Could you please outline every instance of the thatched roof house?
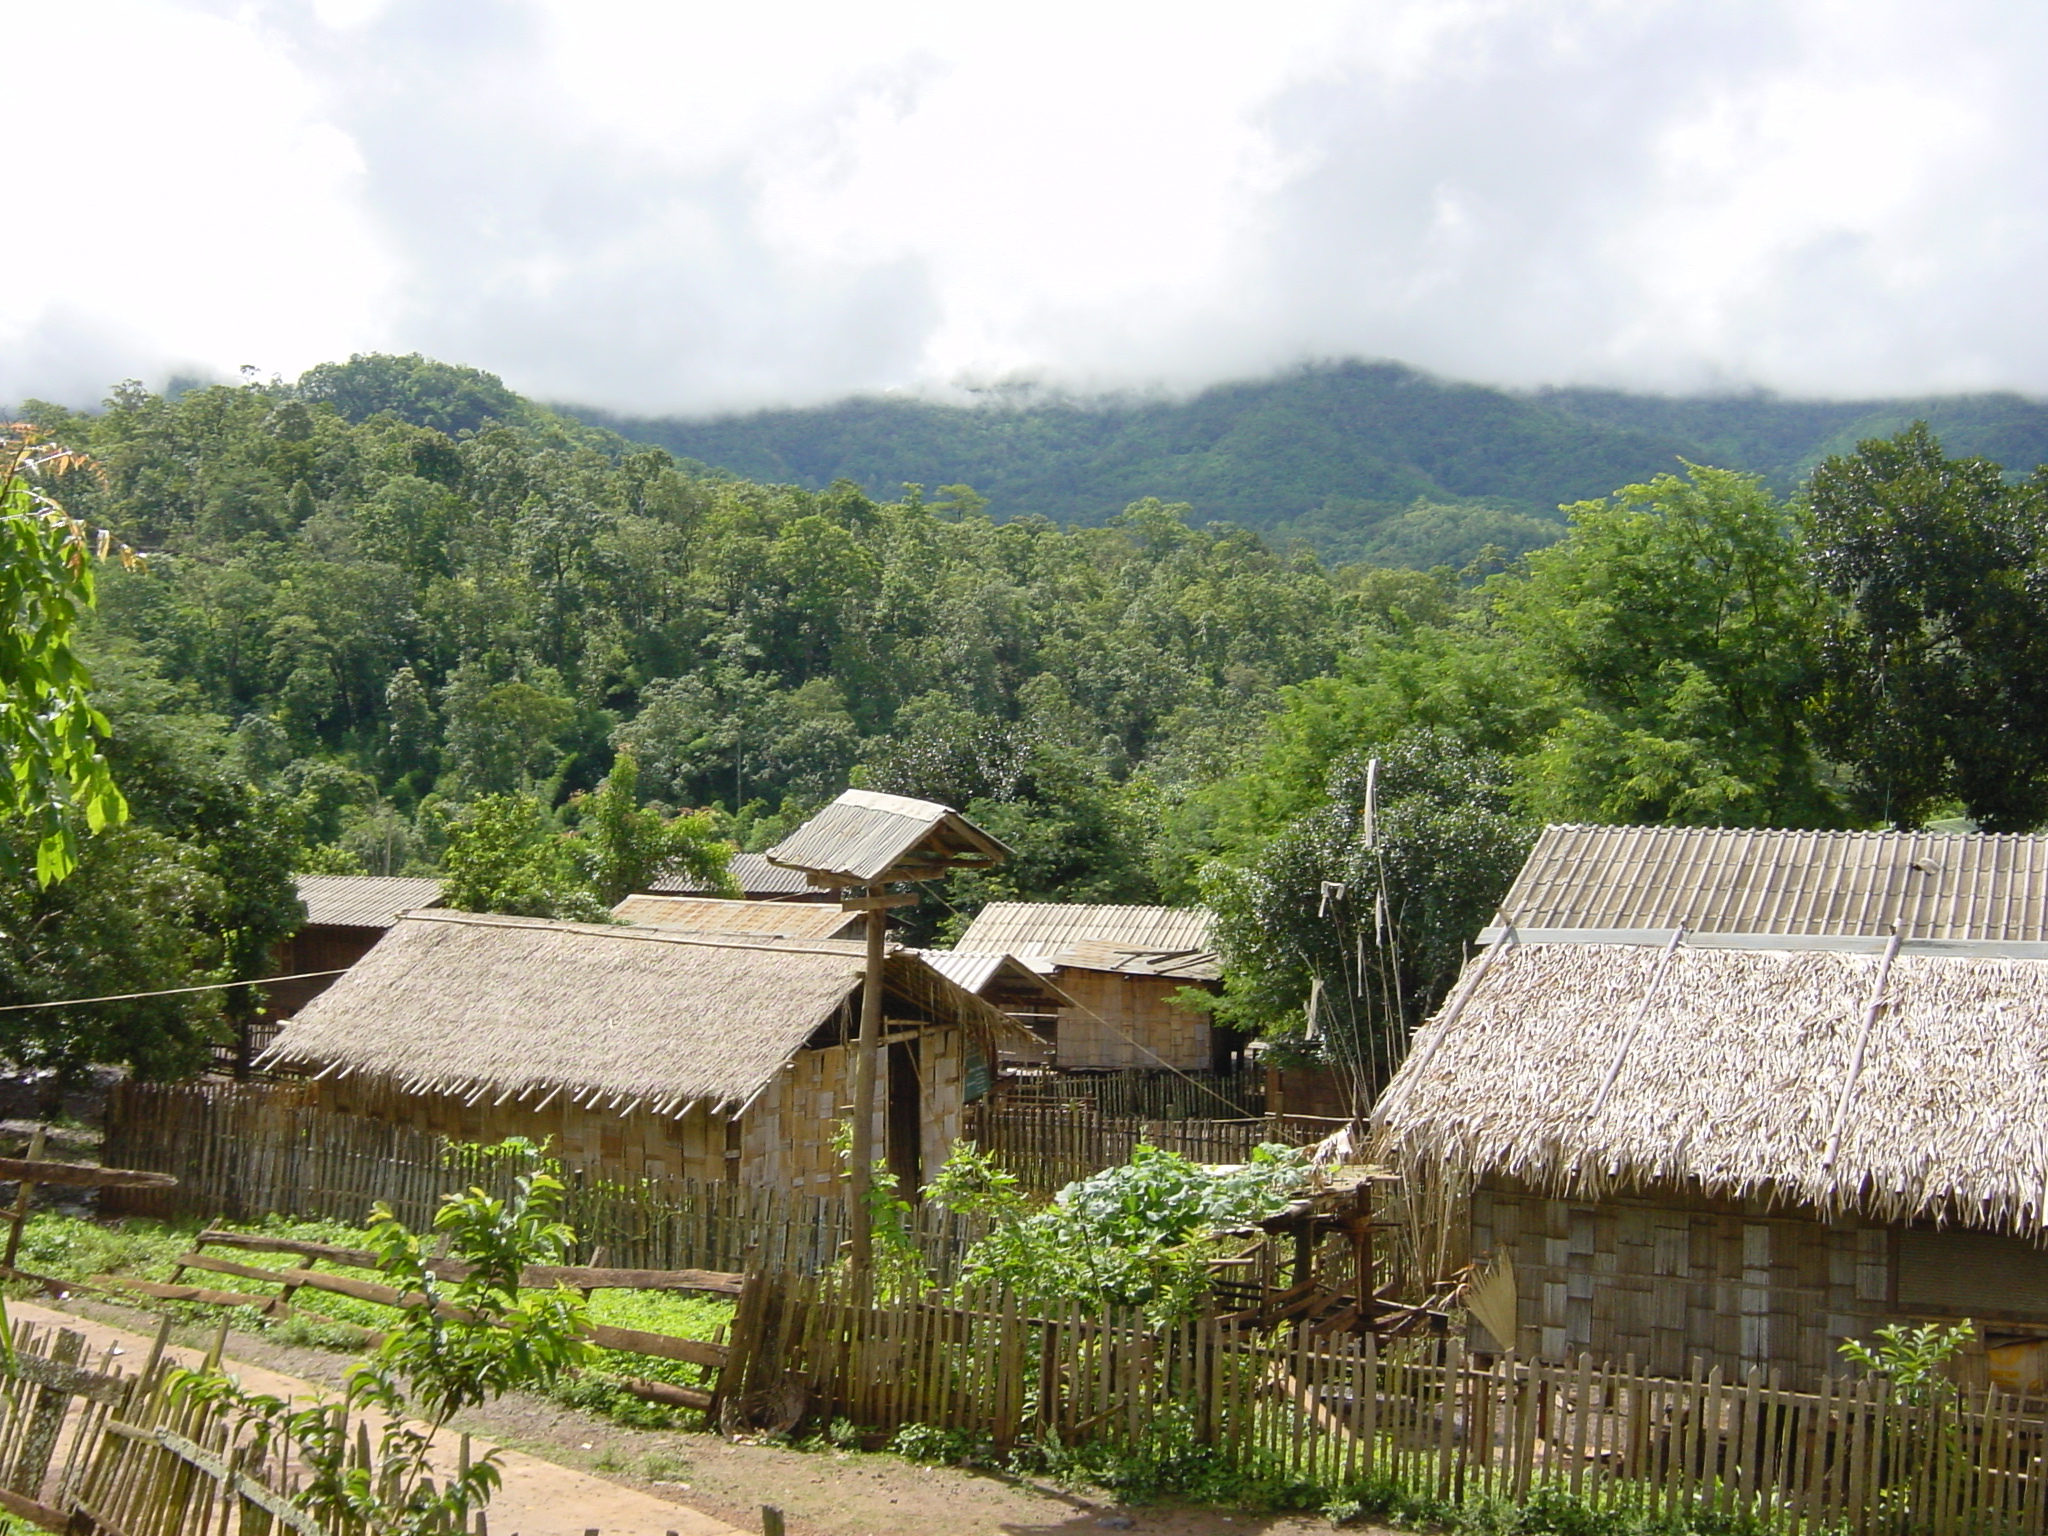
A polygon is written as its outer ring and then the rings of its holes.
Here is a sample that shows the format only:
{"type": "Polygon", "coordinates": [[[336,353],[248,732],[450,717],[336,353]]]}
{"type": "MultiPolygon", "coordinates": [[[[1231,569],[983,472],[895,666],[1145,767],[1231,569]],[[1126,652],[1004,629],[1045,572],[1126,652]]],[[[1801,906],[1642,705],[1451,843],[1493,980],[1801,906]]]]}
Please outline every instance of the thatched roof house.
{"type": "Polygon", "coordinates": [[[993,902],[979,912],[954,949],[959,956],[1009,956],[1047,979],[1057,1003],[1045,1032],[1054,1044],[1054,1065],[1067,1069],[1206,1070],[1225,1065],[1242,1044],[1236,1037],[1212,1029],[1208,1014],[1175,1005],[1173,995],[1190,986],[1213,991],[1222,971],[1211,945],[1212,914],[1200,908],[1036,902],[993,902]]]}
{"type": "MultiPolygon", "coordinates": [[[[464,1139],[551,1135],[572,1159],[621,1169],[799,1185],[829,1183],[833,1170],[828,1140],[844,1103],[865,958],[862,945],[822,940],[790,941],[432,911],[403,918],[353,971],[282,1031],[265,1064],[314,1075],[332,1107],[416,1124],[464,1139]]],[[[957,1136],[972,1059],[993,1060],[1000,1041],[1018,1026],[904,950],[887,956],[884,1003],[893,1059],[880,1116],[896,1167],[914,1174],[957,1136]]]]}
{"type": "Polygon", "coordinates": [[[1387,1148],[1410,1168],[1471,1183],[1471,1248],[1512,1265],[1519,1303],[1517,1348],[1555,1358],[1586,1348],[1679,1371],[1693,1358],[1775,1366],[1808,1379],[1832,1365],[1839,1341],[1900,1318],[1972,1317],[1989,1329],[2014,1380],[2047,1365],[2048,1260],[2048,944],[2038,939],[2048,901],[2048,839],[1784,834],[1561,828],[1545,836],[1505,907],[1507,918],[1434,1021],[1427,1025],[1374,1113],[1387,1148]],[[1868,931],[1897,921],[1899,938],[1868,931]]]}

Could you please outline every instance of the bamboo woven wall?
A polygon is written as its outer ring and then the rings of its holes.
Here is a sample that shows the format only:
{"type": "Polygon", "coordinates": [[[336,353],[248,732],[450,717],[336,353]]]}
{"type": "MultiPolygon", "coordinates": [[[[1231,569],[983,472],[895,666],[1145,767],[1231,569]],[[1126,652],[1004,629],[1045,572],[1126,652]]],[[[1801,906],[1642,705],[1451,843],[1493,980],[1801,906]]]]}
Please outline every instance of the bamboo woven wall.
{"type": "Polygon", "coordinates": [[[1213,1066],[1209,1016],[1170,1005],[1168,998],[1191,985],[1186,979],[1130,975],[1113,972],[1063,968],[1056,975],[1057,986],[1072,1000],[1059,1006],[1054,1062],[1061,1068],[1159,1069],[1206,1070],[1213,1066]]]}
{"type": "Polygon", "coordinates": [[[1472,1254],[1481,1259],[1495,1251],[1513,1258],[1521,1336],[1509,1344],[1527,1357],[1560,1362],[1588,1350],[1604,1358],[1633,1358],[1653,1373],[1684,1374],[1696,1358],[1734,1372],[1754,1365],[1779,1370],[1793,1385],[1808,1386],[1841,1364],[1837,1346],[1892,1319],[1890,1233],[1884,1226],[1860,1222],[1823,1223],[1788,1213],[1669,1197],[1580,1202],[1547,1198],[1504,1181],[1487,1181],[1472,1196],[1472,1254]]]}

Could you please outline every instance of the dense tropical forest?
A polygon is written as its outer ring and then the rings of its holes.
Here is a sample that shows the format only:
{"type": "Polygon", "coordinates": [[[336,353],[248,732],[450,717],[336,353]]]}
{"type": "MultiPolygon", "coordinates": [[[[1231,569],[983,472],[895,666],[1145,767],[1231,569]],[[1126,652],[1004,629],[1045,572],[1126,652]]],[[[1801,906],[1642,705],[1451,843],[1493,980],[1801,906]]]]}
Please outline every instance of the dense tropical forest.
{"type": "MultiPolygon", "coordinates": [[[[760,848],[849,783],[948,801],[1014,846],[1012,865],[929,892],[910,931],[933,936],[992,896],[1213,903],[1224,920],[1227,1021],[1379,1062],[1443,991],[1541,822],[1555,819],[1831,827],[1967,818],[1994,830],[2048,822],[2048,483],[1947,453],[1919,426],[1824,459],[1788,499],[1759,477],[1705,467],[1620,480],[1570,507],[1567,535],[1527,556],[1497,547],[1432,570],[1334,560],[1146,494],[1094,524],[996,516],[963,477],[940,488],[776,485],[739,478],[521,400],[488,375],[415,358],[363,357],[279,379],[157,393],[124,384],[94,413],[29,402],[20,414],[92,459],[54,487],[75,515],[147,553],[135,568],[106,561],[81,639],[129,818],[84,840],[75,878],[39,884],[25,830],[0,897],[0,1002],[88,997],[265,976],[269,947],[297,921],[290,871],[443,872],[458,905],[586,917],[660,867],[716,872],[718,847],[760,848]]],[[[99,1059],[176,1072],[255,999],[238,990],[12,1014],[9,1053],[63,1071],[99,1059]]]]}
{"type": "Polygon", "coordinates": [[[1195,521],[1222,520],[1257,529],[1282,543],[1302,538],[1327,559],[1403,566],[1464,565],[1488,545],[1519,554],[1562,535],[1559,507],[1676,469],[1681,460],[1758,473],[1777,494],[1790,493],[1822,460],[1925,419],[1954,452],[2027,467],[2048,460],[2048,404],[2009,394],[1842,402],[1789,400],[1763,394],[1677,399],[1574,388],[1520,393],[1437,379],[1394,363],[1339,362],[1211,388],[1188,398],[1068,398],[1020,388],[993,391],[971,406],[884,397],[702,420],[581,415],[632,437],[758,480],[822,489],[841,477],[873,487],[969,482],[999,519],[1034,513],[1065,523],[1102,523],[1144,495],[1191,505],[1195,521]]]}

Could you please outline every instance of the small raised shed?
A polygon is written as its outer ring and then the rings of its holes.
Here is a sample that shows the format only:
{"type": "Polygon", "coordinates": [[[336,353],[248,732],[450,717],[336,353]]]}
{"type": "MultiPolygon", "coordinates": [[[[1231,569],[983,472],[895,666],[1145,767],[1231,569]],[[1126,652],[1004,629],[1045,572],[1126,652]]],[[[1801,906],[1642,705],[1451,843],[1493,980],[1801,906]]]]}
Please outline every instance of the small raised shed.
{"type": "MultiPolygon", "coordinates": [[[[280,945],[274,957],[277,975],[292,976],[316,972],[345,970],[360,960],[404,912],[441,906],[441,881],[431,878],[301,874],[295,877],[298,894],[306,909],[306,920],[292,937],[280,945]]],[[[269,998],[267,1014],[273,1021],[288,1018],[334,983],[334,976],[313,976],[306,980],[276,983],[266,988],[269,998]]]]}
{"type": "MultiPolygon", "coordinates": [[[[430,911],[402,918],[354,969],[285,1028],[263,1064],[311,1075],[324,1106],[471,1140],[550,1137],[571,1162],[636,1175],[732,1179],[823,1193],[837,1181],[832,1133],[850,1101],[850,1042],[859,1014],[865,951],[861,944],[681,932],[430,911]]],[[[885,956],[884,1003],[888,1063],[875,1113],[877,1142],[912,1180],[938,1165],[959,1133],[969,1080],[1018,1026],[902,949],[885,956]]]]}

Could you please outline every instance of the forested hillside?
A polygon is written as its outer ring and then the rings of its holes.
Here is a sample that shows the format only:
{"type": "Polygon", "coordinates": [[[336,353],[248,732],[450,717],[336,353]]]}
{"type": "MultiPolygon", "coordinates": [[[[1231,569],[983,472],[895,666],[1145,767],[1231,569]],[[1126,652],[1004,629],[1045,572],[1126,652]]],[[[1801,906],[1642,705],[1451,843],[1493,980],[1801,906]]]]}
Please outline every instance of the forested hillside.
{"type": "Polygon", "coordinates": [[[884,495],[904,484],[972,484],[998,519],[1035,512],[1064,523],[1101,523],[1139,495],[1190,503],[1195,521],[1223,520],[1310,542],[1328,558],[1413,566],[1464,565],[1489,542],[1516,554],[1557,537],[1560,506],[1696,462],[1759,473],[1780,494],[1793,489],[1823,458],[1926,419],[1955,451],[2026,469],[2048,460],[2048,404],[2008,395],[1841,402],[1790,401],[1762,394],[1677,399],[1578,389],[1523,394],[1439,380],[1396,364],[1347,362],[1210,388],[1188,399],[998,397],[972,408],[880,397],[707,420],[584,417],[742,476],[819,488],[843,477],[884,495]]]}
{"type": "MultiPolygon", "coordinates": [[[[929,892],[909,931],[929,935],[989,896],[1215,903],[1232,965],[1225,1015],[1249,1027],[1298,1033],[1316,979],[1334,1037],[1390,1043],[1441,991],[1543,819],[1839,827],[1968,814],[1998,829],[2048,821],[2048,497],[1915,431],[1823,465],[1799,514],[1755,478],[1713,469],[1634,482],[1576,505],[1569,537],[1493,575],[1330,564],[1145,495],[1094,526],[995,516],[963,486],[878,501],[847,482],[806,490],[718,474],[522,402],[488,376],[417,359],[361,358],[304,377],[158,395],[127,385],[94,414],[29,404],[24,413],[95,460],[55,487],[79,516],[150,552],[138,570],[107,564],[84,640],[132,820],[87,839],[79,875],[57,887],[6,883],[0,1001],[79,997],[265,974],[267,945],[294,922],[288,875],[298,869],[448,873],[468,905],[585,916],[669,858],[698,859],[713,841],[758,848],[851,782],[959,805],[1017,850],[1009,868],[929,892]]],[[[205,995],[21,1015],[8,1049],[61,1067],[110,1056],[165,1071],[192,1059],[219,1011],[205,995]]]]}

